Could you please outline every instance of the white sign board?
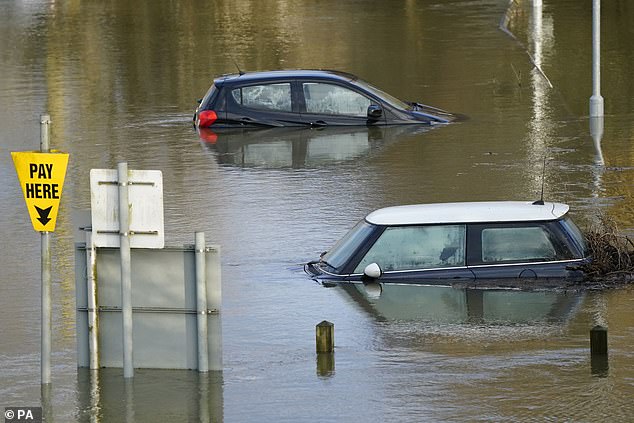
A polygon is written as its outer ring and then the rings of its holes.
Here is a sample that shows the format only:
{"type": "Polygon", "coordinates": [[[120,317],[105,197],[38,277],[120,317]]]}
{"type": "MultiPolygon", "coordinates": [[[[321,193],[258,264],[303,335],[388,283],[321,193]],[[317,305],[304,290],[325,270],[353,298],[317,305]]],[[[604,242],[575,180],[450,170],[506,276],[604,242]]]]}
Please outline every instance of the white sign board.
{"type": "MultiPolygon", "coordinates": [[[[164,248],[164,225],[162,172],[157,170],[128,170],[129,223],[130,243],[130,248],[164,248]]],[[[90,173],[91,200],[92,239],[95,247],[120,247],[119,220],[119,189],[117,169],[92,169],[90,173]]]]}

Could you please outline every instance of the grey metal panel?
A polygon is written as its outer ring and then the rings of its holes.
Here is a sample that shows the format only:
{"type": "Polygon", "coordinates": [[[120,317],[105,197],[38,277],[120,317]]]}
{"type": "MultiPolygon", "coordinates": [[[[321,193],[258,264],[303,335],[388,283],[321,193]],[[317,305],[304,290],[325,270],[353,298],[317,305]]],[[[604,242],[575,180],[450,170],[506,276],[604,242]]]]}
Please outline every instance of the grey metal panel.
{"type": "MultiPolygon", "coordinates": [[[[131,253],[132,265],[132,303],[134,307],[166,307],[195,310],[196,306],[195,295],[195,273],[194,250],[164,249],[160,250],[142,249],[133,249],[131,253]]],[[[97,253],[98,297],[100,307],[121,307],[120,263],[119,250],[111,248],[98,248],[97,253]]]]}
{"type": "MultiPolygon", "coordinates": [[[[194,369],[198,367],[197,348],[195,253],[193,247],[154,249],[131,249],[134,363],[134,368],[194,369]]],[[[99,358],[101,367],[123,367],[120,264],[119,250],[115,248],[97,248],[97,295],[99,307],[99,358]]],[[[86,277],[86,257],[85,246],[77,243],[76,254],[76,272],[78,367],[89,367],[86,277]]],[[[220,250],[218,246],[206,246],[206,269],[208,308],[220,311],[221,304],[220,281],[220,250]]],[[[208,340],[210,362],[215,365],[209,370],[221,370],[221,323],[219,313],[208,314],[209,333],[208,340]]]]}
{"type": "MultiPolygon", "coordinates": [[[[220,246],[215,246],[211,248],[207,248],[206,263],[207,297],[207,306],[209,310],[213,310],[220,311],[222,302],[221,281],[220,246]]],[[[208,314],[207,326],[208,330],[208,360],[209,370],[215,371],[219,371],[223,369],[222,344],[222,325],[220,313],[208,314]]]]}
{"type": "Polygon", "coordinates": [[[207,305],[209,309],[220,309],[222,301],[221,294],[221,275],[220,252],[221,254],[220,246],[207,246],[206,263],[207,297],[207,305]]]}
{"type": "MultiPolygon", "coordinates": [[[[134,349],[133,360],[135,368],[193,369],[197,369],[197,347],[196,314],[181,314],[133,312],[133,339],[134,349]]],[[[100,317],[100,331],[99,335],[100,355],[100,362],[102,367],[123,367],[122,332],[121,312],[101,312],[100,317]]]]}

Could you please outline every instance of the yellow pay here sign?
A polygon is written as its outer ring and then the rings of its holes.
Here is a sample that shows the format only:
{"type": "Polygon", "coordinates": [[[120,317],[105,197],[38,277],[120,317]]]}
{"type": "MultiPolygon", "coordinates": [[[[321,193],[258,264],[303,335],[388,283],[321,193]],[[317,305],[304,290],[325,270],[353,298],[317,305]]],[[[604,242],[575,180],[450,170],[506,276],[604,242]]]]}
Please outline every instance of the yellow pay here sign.
{"type": "Polygon", "coordinates": [[[34,230],[41,232],[53,232],[55,228],[69,155],[64,153],[15,152],[11,152],[34,230]]]}

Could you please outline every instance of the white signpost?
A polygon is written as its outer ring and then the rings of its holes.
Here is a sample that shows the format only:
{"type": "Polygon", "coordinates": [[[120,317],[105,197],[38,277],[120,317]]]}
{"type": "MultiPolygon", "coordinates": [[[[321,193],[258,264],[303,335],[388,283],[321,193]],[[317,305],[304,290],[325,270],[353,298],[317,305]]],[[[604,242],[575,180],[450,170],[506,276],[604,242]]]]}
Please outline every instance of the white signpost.
{"type": "MultiPolygon", "coordinates": [[[[156,170],[128,170],[128,218],[131,248],[164,248],[164,224],[162,171],[156,170]]],[[[119,206],[119,182],[117,169],[92,169],[90,173],[91,199],[92,240],[94,247],[120,247],[119,206]]]]}

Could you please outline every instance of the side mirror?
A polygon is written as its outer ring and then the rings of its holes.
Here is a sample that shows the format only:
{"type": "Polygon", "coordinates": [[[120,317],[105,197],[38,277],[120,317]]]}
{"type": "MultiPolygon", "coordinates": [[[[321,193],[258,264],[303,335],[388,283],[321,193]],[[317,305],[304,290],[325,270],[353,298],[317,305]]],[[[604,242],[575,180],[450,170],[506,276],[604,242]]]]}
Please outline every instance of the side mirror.
{"type": "Polygon", "coordinates": [[[368,119],[375,120],[377,120],[381,118],[383,113],[380,105],[369,105],[367,111],[367,115],[368,119]]]}
{"type": "Polygon", "coordinates": [[[368,277],[373,279],[377,279],[381,277],[383,272],[382,271],[380,267],[377,263],[372,263],[365,267],[364,271],[364,275],[368,277]]]}

